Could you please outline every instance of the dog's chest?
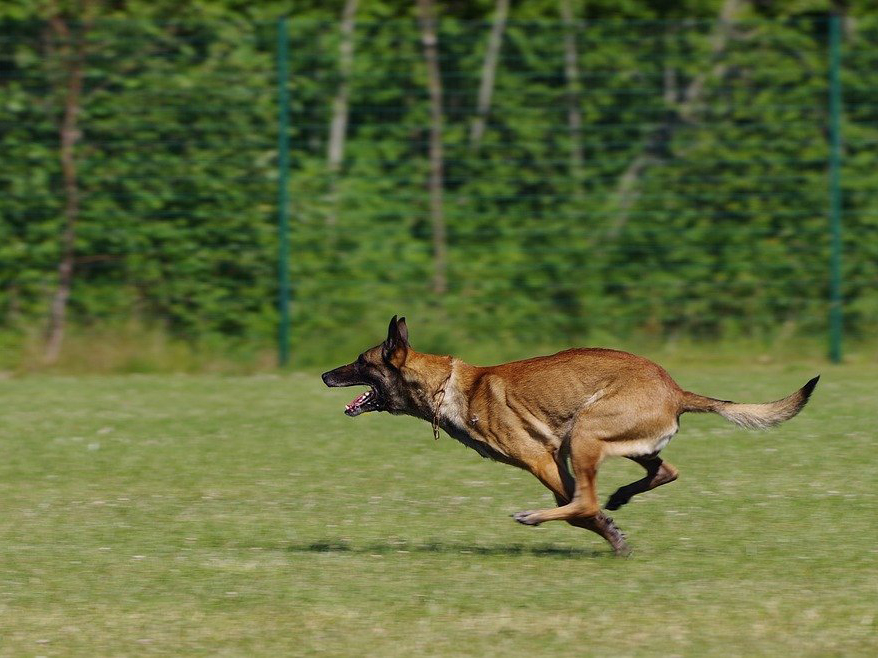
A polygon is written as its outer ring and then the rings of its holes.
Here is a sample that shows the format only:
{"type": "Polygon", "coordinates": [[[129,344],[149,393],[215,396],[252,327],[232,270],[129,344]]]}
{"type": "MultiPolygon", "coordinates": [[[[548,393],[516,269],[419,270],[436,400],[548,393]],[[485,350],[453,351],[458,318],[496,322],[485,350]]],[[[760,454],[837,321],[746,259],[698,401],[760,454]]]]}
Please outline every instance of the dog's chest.
{"type": "Polygon", "coordinates": [[[445,403],[442,409],[442,416],[440,424],[444,431],[455,439],[478,452],[482,457],[507,462],[508,456],[485,440],[480,428],[484,426],[483,420],[478,415],[469,413],[466,399],[458,391],[452,390],[446,393],[445,403]]]}

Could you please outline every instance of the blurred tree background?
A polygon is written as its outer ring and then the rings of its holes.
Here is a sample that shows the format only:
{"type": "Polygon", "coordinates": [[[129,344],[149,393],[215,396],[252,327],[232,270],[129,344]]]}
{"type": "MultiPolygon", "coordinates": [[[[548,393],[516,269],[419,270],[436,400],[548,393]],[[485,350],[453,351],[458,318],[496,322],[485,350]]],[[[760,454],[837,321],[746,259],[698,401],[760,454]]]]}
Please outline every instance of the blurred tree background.
{"type": "Polygon", "coordinates": [[[0,6],[0,367],[17,367],[33,344],[50,364],[66,351],[65,333],[91,337],[156,332],[193,346],[233,352],[271,349],[277,330],[278,87],[276,78],[277,18],[286,15],[289,46],[292,352],[294,365],[323,364],[379,338],[388,315],[408,314],[420,349],[459,351],[460,344],[568,345],[625,338],[772,341],[826,335],[829,292],[829,14],[842,15],[844,290],[846,335],[867,339],[878,317],[878,14],[870,2],[722,0],[482,0],[474,2],[343,0],[328,2],[11,1],[0,6]]]}

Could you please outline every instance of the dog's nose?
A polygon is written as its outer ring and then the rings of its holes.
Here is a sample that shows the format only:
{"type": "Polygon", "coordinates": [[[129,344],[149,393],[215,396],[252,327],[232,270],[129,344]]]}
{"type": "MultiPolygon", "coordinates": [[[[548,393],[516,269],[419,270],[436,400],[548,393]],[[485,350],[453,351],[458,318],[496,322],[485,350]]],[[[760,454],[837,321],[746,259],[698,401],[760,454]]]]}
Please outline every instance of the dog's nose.
{"type": "Polygon", "coordinates": [[[330,386],[329,378],[331,374],[331,370],[327,372],[323,373],[321,377],[325,385],[330,386]]]}

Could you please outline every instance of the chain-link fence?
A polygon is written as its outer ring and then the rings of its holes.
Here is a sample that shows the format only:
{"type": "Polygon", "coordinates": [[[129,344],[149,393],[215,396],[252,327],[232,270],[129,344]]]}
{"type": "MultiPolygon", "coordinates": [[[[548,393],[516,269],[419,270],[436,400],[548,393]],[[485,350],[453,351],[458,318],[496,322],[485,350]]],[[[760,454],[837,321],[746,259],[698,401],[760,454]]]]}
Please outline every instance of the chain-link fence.
{"type": "Polygon", "coordinates": [[[459,340],[575,343],[640,334],[721,340],[730,337],[830,336],[830,310],[843,311],[846,332],[865,337],[878,317],[878,97],[878,19],[811,16],[781,21],[582,21],[476,23],[457,20],[308,22],[164,24],[148,22],[66,26],[7,24],[0,54],[0,147],[3,151],[0,179],[0,324],[9,331],[51,323],[66,257],[72,266],[67,322],[108,325],[136,317],[183,336],[220,335],[236,340],[271,342],[281,321],[276,297],[289,276],[294,363],[322,360],[337,349],[342,327],[355,324],[374,334],[393,312],[420,318],[420,335],[432,349],[450,349],[459,340]],[[278,236],[278,183],[289,197],[289,260],[277,277],[278,236]],[[289,168],[278,155],[278,133],[289,136],[289,168]],[[278,89],[277,73],[288,67],[287,89],[278,89]]]}

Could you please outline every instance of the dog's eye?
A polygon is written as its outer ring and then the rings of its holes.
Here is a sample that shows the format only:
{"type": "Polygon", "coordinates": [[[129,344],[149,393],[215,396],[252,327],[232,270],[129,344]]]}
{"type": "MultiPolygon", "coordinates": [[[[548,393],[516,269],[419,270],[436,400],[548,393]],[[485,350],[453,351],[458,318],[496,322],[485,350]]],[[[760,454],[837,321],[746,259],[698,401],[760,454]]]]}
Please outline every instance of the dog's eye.
{"type": "Polygon", "coordinates": [[[362,354],[358,358],[356,363],[361,366],[362,366],[366,365],[366,361],[362,354]]]}

